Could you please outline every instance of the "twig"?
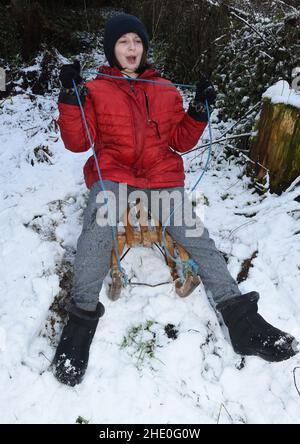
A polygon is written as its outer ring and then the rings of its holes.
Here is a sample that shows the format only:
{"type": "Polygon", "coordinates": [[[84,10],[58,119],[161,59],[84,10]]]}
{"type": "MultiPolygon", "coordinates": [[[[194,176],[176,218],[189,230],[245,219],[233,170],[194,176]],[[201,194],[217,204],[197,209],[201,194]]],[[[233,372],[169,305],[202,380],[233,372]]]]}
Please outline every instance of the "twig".
{"type": "Polygon", "coordinates": [[[54,164],[50,155],[49,157],[49,153],[48,155],[44,150],[43,153],[47,158],[50,164],[53,165],[54,164]]]}
{"type": "Polygon", "coordinates": [[[300,369],[300,367],[295,367],[293,370],[293,378],[295,387],[299,396],[300,396],[300,392],[297,385],[296,378],[296,370],[299,369],[300,369]]]}
{"type": "Polygon", "coordinates": [[[224,409],[227,413],[233,424],[233,419],[232,417],[223,403],[221,403],[218,417],[217,422],[218,425],[219,423],[220,417],[222,409],[223,406],[224,409]]]}
{"type": "Polygon", "coordinates": [[[259,51],[262,53],[262,54],[267,56],[268,58],[269,56],[269,59],[273,60],[273,56],[272,58],[269,54],[262,50],[259,51]]]}
{"type": "Polygon", "coordinates": [[[283,1],[279,0],[277,0],[277,2],[287,7],[289,7],[293,9],[293,11],[297,13],[298,15],[299,13],[299,11],[293,6],[288,4],[283,1]]]}
{"type": "Polygon", "coordinates": [[[256,108],[260,105],[261,105],[261,101],[259,101],[252,107],[240,118],[227,130],[223,133],[222,133],[220,137],[222,137],[232,130],[235,126],[239,123],[249,114],[256,108]]]}
{"type": "MultiPolygon", "coordinates": [[[[248,137],[252,135],[252,133],[248,133],[227,137],[223,139],[221,138],[223,137],[227,134],[240,122],[249,114],[262,103],[259,101],[252,107],[237,121],[229,128],[223,133],[221,135],[217,140],[212,142],[212,144],[220,143],[222,142],[226,142],[229,140],[242,137],[248,137]]],[[[202,145],[191,150],[185,153],[179,155],[183,156],[191,152],[196,151],[199,149],[204,148],[210,146],[210,142],[206,144],[202,145]]],[[[196,158],[203,154],[205,150],[201,151],[203,152],[197,154],[196,156],[188,160],[191,162],[196,158]]],[[[250,162],[252,160],[248,158],[250,162]]],[[[264,168],[261,164],[260,166],[264,168]]],[[[242,150],[237,150],[240,151],[242,150]]]]}
{"type": "Polygon", "coordinates": [[[244,223],[232,230],[231,231],[229,234],[230,235],[226,238],[229,240],[232,236],[234,232],[235,233],[237,231],[241,228],[247,225],[252,224],[257,222],[257,220],[253,219],[252,220],[244,223]]]}
{"type": "Polygon", "coordinates": [[[89,22],[88,23],[87,9],[86,2],[87,1],[83,0],[85,13],[86,18],[87,26],[88,31],[90,31],[89,22]]]}
{"type": "MultiPolygon", "coordinates": [[[[241,117],[229,128],[223,133],[220,135],[219,139],[218,139],[212,143],[219,143],[217,142],[222,141],[224,140],[220,138],[224,137],[227,134],[249,114],[262,103],[259,101],[252,107],[241,117]]],[[[211,145],[208,143],[209,144],[202,145],[191,150],[185,153],[181,154],[181,156],[185,155],[191,152],[195,151],[200,148],[211,145]]],[[[251,133],[246,133],[245,135],[251,135],[251,133]]],[[[244,136],[243,134],[239,136],[242,137],[244,136]]]]}
{"type": "MultiPolygon", "coordinates": [[[[274,43],[278,46],[276,47],[281,47],[275,38],[275,42],[273,39],[273,43],[269,42],[264,37],[257,29],[246,20],[244,19],[234,12],[233,11],[235,10],[239,12],[240,15],[242,12],[243,11],[239,11],[235,8],[231,6],[227,5],[230,11],[229,12],[233,15],[240,20],[256,33],[262,40],[265,43],[270,47],[271,47],[275,44],[274,43]]],[[[253,14],[252,14],[254,19],[255,19],[255,15],[253,14]]],[[[272,60],[274,58],[270,56],[269,56],[272,60]]]]}
{"type": "MultiPolygon", "coordinates": [[[[2,106],[5,101],[6,101],[8,97],[6,98],[1,102],[0,103],[0,108],[2,106]]],[[[10,96],[9,95],[9,97],[10,97],[10,96]]]]}
{"type": "Polygon", "coordinates": [[[293,190],[300,182],[300,174],[292,183],[285,191],[285,193],[287,193],[293,190]]]}
{"type": "Polygon", "coordinates": [[[27,131],[38,128],[38,125],[28,128],[23,128],[24,131],[27,131]]]}
{"type": "MultiPolygon", "coordinates": [[[[214,144],[215,144],[226,141],[243,137],[248,137],[252,135],[252,131],[251,133],[247,133],[236,135],[231,136],[224,138],[220,138],[216,140],[199,146],[187,152],[179,154],[182,156],[183,156],[192,152],[197,151],[202,148],[204,148],[210,146],[211,143],[214,144]]],[[[198,155],[196,155],[191,161],[195,159],[198,155]]],[[[199,153],[202,154],[204,153],[199,153]]]]}
{"type": "Polygon", "coordinates": [[[164,5],[164,1],[163,0],[160,9],[160,10],[157,21],[156,22],[155,28],[154,28],[155,6],[155,2],[153,2],[153,20],[152,29],[153,29],[152,36],[153,41],[155,38],[155,36],[159,23],[163,9],[164,5]]]}
{"type": "MultiPolygon", "coordinates": [[[[195,64],[194,65],[191,70],[191,71],[195,72],[196,69],[199,62],[201,58],[205,54],[210,50],[211,46],[210,47],[203,51],[196,60],[195,64]]],[[[221,35],[223,36],[218,37],[214,40],[211,43],[211,45],[222,39],[228,35],[226,34],[221,35]]]]}
{"type": "MultiPolygon", "coordinates": [[[[251,24],[241,17],[233,12],[234,11],[230,11],[230,13],[245,24],[253,30],[262,40],[262,41],[270,47],[271,45],[272,47],[271,42],[268,42],[260,32],[256,30],[257,29],[253,26],[251,24]]],[[[270,57],[272,58],[271,55],[270,57]]]]}
{"type": "Polygon", "coordinates": [[[51,363],[52,361],[42,352],[39,353],[47,360],[51,363]]]}
{"type": "Polygon", "coordinates": [[[170,284],[171,282],[169,281],[156,284],[150,284],[141,282],[135,283],[131,282],[131,280],[129,280],[129,284],[132,286],[144,286],[155,287],[163,285],[170,284]]]}
{"type": "Polygon", "coordinates": [[[269,172],[271,171],[259,162],[258,161],[254,161],[247,156],[243,151],[237,148],[230,144],[229,145],[230,149],[232,149],[241,153],[241,156],[245,158],[246,160],[247,161],[255,165],[255,166],[259,165],[262,168],[267,172],[269,172]]]}

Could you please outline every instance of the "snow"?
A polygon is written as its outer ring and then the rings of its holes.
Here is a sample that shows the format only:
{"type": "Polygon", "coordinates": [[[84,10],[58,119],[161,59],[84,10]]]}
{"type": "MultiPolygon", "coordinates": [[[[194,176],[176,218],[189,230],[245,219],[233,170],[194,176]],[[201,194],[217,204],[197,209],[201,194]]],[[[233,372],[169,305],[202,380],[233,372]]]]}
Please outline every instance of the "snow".
{"type": "MultiPolygon", "coordinates": [[[[263,98],[267,98],[271,100],[272,103],[276,104],[281,103],[295,107],[300,109],[300,89],[298,86],[298,90],[291,88],[288,82],[284,80],[281,80],[267,89],[263,95],[263,98]]],[[[297,78],[295,78],[295,89],[297,86],[297,78]]]]}
{"type": "MultiPolygon", "coordinates": [[[[75,423],[79,416],[93,423],[300,423],[300,402],[293,378],[293,370],[300,365],[299,355],[285,362],[271,364],[255,357],[242,358],[234,353],[201,286],[185,300],[177,296],[172,283],[153,288],[134,286],[125,289],[117,302],[110,302],[103,287],[100,297],[106,308],[105,316],[101,319],[92,345],[88,370],[82,384],[73,388],[62,385],[54,377],[49,367],[54,354],[61,327],[56,323],[52,330],[50,319],[57,319],[49,308],[59,292],[64,265],[73,260],[77,239],[80,233],[87,194],[83,179],[82,166],[90,153],[75,154],[65,150],[54,121],[57,116],[57,90],[50,96],[36,96],[35,101],[27,94],[21,94],[4,101],[0,110],[0,166],[1,176],[0,225],[1,229],[0,270],[0,399],[2,423],[75,423]],[[43,161],[37,161],[37,146],[47,148],[43,161]],[[177,333],[171,338],[166,333],[166,326],[177,333]]],[[[261,314],[270,322],[300,339],[299,212],[299,189],[295,186],[280,196],[269,194],[260,197],[249,185],[249,181],[238,162],[224,160],[221,146],[216,146],[210,168],[202,181],[197,200],[199,214],[204,211],[201,202],[205,204],[205,223],[220,250],[228,255],[228,268],[236,279],[243,262],[257,252],[247,279],[239,285],[243,292],[257,290],[261,295],[259,306],[261,314]]],[[[137,247],[124,258],[124,267],[132,280],[156,284],[170,280],[169,271],[159,251],[137,247]]],[[[199,160],[205,161],[207,153],[193,160],[195,152],[184,158],[187,172],[186,185],[189,190],[200,174],[199,160]]],[[[219,123],[214,118],[214,138],[221,135],[219,123]]],[[[295,373],[296,380],[300,386],[300,373],[295,373]]],[[[207,131],[201,141],[205,142],[208,136],[207,131]]]]}

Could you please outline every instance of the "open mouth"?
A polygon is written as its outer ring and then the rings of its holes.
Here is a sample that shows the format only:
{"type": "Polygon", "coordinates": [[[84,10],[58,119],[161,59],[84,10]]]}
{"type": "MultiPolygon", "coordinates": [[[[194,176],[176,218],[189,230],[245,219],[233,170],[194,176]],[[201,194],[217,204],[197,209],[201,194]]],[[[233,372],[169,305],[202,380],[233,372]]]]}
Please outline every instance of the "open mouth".
{"type": "Polygon", "coordinates": [[[135,56],[129,56],[131,57],[126,57],[127,61],[131,64],[132,64],[136,63],[137,57],[135,56]]]}

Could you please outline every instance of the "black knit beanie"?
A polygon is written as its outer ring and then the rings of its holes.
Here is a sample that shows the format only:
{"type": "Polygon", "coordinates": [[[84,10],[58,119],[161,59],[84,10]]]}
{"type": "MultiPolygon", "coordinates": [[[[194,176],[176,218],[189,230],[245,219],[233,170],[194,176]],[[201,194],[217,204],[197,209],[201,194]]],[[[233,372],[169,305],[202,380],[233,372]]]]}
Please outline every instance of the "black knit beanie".
{"type": "Polygon", "coordinates": [[[147,53],[149,45],[149,39],[146,28],[142,22],[136,17],[132,15],[128,14],[119,14],[111,18],[106,22],[104,34],[104,52],[107,59],[111,67],[114,53],[114,48],[117,41],[121,36],[127,33],[132,32],[136,33],[142,40],[144,48],[147,53]]]}

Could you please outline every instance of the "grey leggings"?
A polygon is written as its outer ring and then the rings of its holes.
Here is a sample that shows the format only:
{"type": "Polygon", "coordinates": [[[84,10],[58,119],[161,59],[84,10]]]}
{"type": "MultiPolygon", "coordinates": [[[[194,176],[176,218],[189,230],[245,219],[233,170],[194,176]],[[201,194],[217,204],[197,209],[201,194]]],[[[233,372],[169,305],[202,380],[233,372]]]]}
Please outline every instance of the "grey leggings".
{"type": "MultiPolygon", "coordinates": [[[[148,196],[149,208],[155,218],[165,224],[166,218],[175,207],[174,214],[166,224],[168,233],[185,248],[191,257],[199,266],[199,273],[207,294],[216,304],[241,295],[236,283],[228,271],[226,263],[221,253],[216,249],[214,241],[210,238],[207,230],[198,217],[192,216],[197,220],[191,229],[192,220],[187,217],[183,217],[189,207],[171,200],[170,208],[164,213],[165,207],[159,202],[150,198],[151,191],[171,193],[175,193],[183,198],[186,194],[183,187],[173,187],[160,189],[145,189],[141,190],[148,196]],[[181,224],[180,214],[183,220],[181,224]]],[[[74,277],[72,295],[73,302],[76,307],[89,311],[94,311],[99,299],[99,294],[104,279],[110,269],[112,245],[112,230],[109,224],[99,224],[98,211],[104,210],[104,205],[95,199],[101,190],[100,182],[96,182],[91,188],[87,205],[84,215],[83,229],[78,241],[74,267],[74,277]]],[[[104,180],[106,190],[113,193],[115,197],[116,218],[113,223],[119,221],[119,215],[123,214],[127,207],[128,195],[137,189],[123,184],[123,190],[120,194],[120,183],[104,180]],[[127,193],[124,191],[127,186],[127,193]]]]}

